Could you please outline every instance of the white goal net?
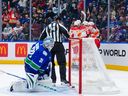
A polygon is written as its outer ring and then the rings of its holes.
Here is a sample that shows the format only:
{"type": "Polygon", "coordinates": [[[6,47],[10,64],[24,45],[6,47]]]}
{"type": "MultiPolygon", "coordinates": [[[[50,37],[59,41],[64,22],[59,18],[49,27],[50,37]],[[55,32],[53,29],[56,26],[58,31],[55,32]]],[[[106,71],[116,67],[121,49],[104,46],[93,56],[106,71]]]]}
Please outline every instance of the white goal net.
{"type": "Polygon", "coordinates": [[[75,85],[75,87],[80,94],[110,94],[119,92],[119,91],[116,86],[114,82],[111,80],[107,74],[106,70],[105,65],[102,58],[101,58],[100,54],[96,45],[95,46],[94,38],[81,38],[83,39],[73,38],[75,39],[70,39],[69,48],[69,80],[71,85],[75,85]]]}

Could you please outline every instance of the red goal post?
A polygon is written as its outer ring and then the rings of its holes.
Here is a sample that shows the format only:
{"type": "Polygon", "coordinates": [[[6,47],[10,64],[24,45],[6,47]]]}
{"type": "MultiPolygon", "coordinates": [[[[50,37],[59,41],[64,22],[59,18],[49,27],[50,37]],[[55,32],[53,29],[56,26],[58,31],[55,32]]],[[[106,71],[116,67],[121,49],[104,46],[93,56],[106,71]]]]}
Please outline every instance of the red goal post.
{"type": "Polygon", "coordinates": [[[82,92],[82,38],[70,38],[69,41],[69,70],[68,75],[69,73],[68,77],[70,85],[72,84],[71,79],[71,65],[72,67],[71,62],[72,61],[71,57],[72,53],[71,55],[71,45],[77,44],[76,49],[73,50],[75,51],[76,50],[79,55],[79,58],[77,59],[79,63],[79,71],[80,69],[79,74],[79,83],[78,81],[79,85],[79,94],[83,93],[82,92]],[[72,40],[76,40],[76,42],[72,42],[72,40]]]}

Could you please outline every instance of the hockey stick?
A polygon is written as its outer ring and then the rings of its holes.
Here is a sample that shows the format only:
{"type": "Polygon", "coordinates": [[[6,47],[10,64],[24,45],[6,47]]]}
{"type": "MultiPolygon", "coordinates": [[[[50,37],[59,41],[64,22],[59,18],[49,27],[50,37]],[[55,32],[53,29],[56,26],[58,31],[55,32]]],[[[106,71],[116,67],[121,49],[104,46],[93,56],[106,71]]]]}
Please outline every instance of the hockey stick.
{"type": "Polygon", "coordinates": [[[26,80],[26,79],[16,75],[6,72],[0,69],[0,72],[3,73],[4,73],[11,76],[24,80],[26,80]]]}
{"type": "MultiPolygon", "coordinates": [[[[25,78],[12,74],[4,71],[0,69],[0,72],[3,73],[4,73],[11,76],[24,80],[27,80],[25,78]]],[[[41,84],[38,84],[38,86],[40,86],[50,90],[58,92],[58,90],[54,88],[41,84]]]]}
{"type": "Polygon", "coordinates": [[[86,13],[83,11],[80,12],[84,15],[83,21],[87,20],[86,19],[86,13]]]}

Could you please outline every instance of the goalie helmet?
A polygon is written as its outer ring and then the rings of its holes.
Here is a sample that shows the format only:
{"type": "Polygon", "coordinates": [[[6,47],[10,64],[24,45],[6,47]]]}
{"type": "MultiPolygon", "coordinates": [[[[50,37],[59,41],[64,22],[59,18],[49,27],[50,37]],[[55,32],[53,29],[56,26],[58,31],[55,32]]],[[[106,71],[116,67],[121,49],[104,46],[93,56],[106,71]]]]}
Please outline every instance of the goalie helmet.
{"type": "Polygon", "coordinates": [[[54,46],[54,41],[52,37],[48,37],[46,38],[45,38],[43,42],[43,46],[49,49],[50,51],[54,46]]]}

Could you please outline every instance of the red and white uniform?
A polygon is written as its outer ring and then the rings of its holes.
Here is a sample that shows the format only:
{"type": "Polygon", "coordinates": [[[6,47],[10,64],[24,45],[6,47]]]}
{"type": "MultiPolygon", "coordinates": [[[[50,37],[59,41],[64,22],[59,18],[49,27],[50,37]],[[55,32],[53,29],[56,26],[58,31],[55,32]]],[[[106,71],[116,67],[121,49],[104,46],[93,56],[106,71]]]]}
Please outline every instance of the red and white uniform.
{"type": "Polygon", "coordinates": [[[78,26],[72,26],[70,29],[70,37],[73,38],[78,38],[78,35],[79,31],[80,31],[78,26]]]}
{"type": "Polygon", "coordinates": [[[90,32],[90,37],[95,38],[97,38],[99,35],[99,31],[97,27],[95,26],[97,25],[89,25],[88,28],[90,32]]]}
{"type": "Polygon", "coordinates": [[[100,41],[97,37],[99,36],[99,31],[95,24],[92,22],[88,22],[86,21],[82,24],[84,25],[77,24],[79,25],[75,25],[70,28],[70,37],[73,38],[95,38],[95,42],[98,48],[100,47],[100,41]]]}

